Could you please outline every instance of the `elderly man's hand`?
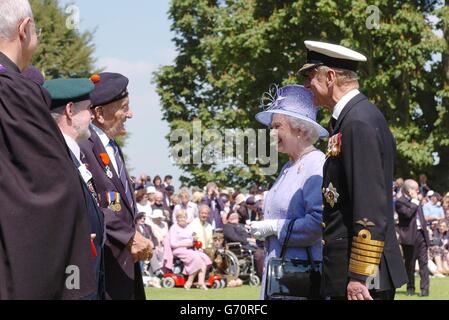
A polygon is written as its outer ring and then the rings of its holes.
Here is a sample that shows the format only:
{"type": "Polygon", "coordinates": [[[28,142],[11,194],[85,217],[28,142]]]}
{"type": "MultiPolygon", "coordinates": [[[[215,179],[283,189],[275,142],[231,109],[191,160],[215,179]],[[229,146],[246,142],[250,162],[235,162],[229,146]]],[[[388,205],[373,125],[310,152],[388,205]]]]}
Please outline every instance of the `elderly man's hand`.
{"type": "Polygon", "coordinates": [[[252,221],[250,224],[250,232],[256,239],[261,240],[262,240],[270,236],[277,235],[278,231],[278,221],[276,220],[267,220],[263,221],[252,221]]]}
{"type": "Polygon", "coordinates": [[[355,280],[351,280],[348,285],[347,290],[347,296],[348,300],[373,300],[373,299],[370,294],[368,288],[362,282],[355,280]]]}
{"type": "Polygon", "coordinates": [[[145,261],[151,259],[152,255],[152,244],[150,240],[144,237],[138,232],[136,232],[135,235],[128,245],[128,247],[133,257],[135,263],[136,262],[141,261],[145,261]]]}

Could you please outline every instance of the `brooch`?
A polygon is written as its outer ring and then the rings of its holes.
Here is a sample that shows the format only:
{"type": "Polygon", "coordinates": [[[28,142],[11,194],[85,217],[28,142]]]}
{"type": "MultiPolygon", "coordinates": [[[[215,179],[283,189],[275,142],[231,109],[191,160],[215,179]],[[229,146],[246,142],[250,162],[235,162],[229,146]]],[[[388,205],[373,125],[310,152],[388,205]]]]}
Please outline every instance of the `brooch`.
{"type": "Polygon", "coordinates": [[[341,151],[341,139],[342,135],[343,134],[339,133],[330,138],[326,155],[326,158],[332,157],[336,157],[340,155],[341,151]]]}
{"type": "Polygon", "coordinates": [[[323,188],[323,193],[327,203],[333,208],[338,201],[338,199],[340,196],[337,191],[337,190],[333,185],[331,182],[328,188],[323,188]]]}
{"type": "Polygon", "coordinates": [[[111,179],[113,178],[113,174],[110,167],[110,159],[107,153],[100,153],[100,158],[105,167],[104,168],[105,173],[108,178],[111,179]]]}

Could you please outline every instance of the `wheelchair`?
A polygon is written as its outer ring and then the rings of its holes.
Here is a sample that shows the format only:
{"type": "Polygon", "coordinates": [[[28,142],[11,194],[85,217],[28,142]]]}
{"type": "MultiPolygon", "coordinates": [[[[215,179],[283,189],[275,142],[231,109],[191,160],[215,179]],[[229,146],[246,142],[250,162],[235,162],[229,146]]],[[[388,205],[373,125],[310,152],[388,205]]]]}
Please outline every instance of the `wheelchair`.
{"type": "Polygon", "coordinates": [[[237,242],[238,243],[226,243],[226,250],[224,250],[225,257],[227,261],[228,267],[227,272],[232,275],[246,282],[251,286],[258,286],[262,283],[256,272],[254,253],[251,249],[244,248],[242,244],[237,242]]]}

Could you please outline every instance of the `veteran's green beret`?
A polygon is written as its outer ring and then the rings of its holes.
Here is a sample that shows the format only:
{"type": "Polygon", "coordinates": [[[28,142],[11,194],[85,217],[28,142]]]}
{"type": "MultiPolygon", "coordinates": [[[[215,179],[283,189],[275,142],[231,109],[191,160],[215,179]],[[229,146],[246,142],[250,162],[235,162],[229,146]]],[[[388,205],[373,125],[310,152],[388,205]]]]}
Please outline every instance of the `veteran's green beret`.
{"type": "Polygon", "coordinates": [[[46,81],[44,84],[44,88],[50,93],[52,100],[50,109],[53,110],[66,105],[67,103],[72,102],[74,103],[90,99],[90,93],[94,90],[95,86],[91,80],[86,78],[77,78],[75,79],[58,79],[46,81]]]}

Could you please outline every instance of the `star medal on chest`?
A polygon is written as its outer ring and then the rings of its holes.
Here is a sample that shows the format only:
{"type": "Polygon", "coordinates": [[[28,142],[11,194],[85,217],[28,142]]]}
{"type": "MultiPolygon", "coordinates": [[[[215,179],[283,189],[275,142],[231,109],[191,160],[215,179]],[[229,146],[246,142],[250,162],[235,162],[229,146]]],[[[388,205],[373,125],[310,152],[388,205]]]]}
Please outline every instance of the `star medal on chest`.
{"type": "Polygon", "coordinates": [[[110,164],[111,162],[108,154],[106,153],[100,153],[100,155],[99,155],[101,160],[104,165],[104,169],[106,176],[110,179],[114,178],[113,177],[113,174],[111,168],[110,169],[110,164]]]}
{"type": "Polygon", "coordinates": [[[121,211],[122,208],[120,203],[120,193],[114,192],[107,192],[106,194],[108,205],[108,209],[112,210],[112,211],[117,213],[121,211]]]}
{"type": "Polygon", "coordinates": [[[328,188],[323,188],[323,193],[326,201],[333,209],[335,205],[337,203],[340,196],[336,189],[333,185],[331,182],[328,188]]]}
{"type": "Polygon", "coordinates": [[[341,154],[342,140],[342,135],[343,134],[339,133],[330,138],[329,141],[326,156],[326,158],[332,157],[336,157],[340,155],[341,154]]]}

